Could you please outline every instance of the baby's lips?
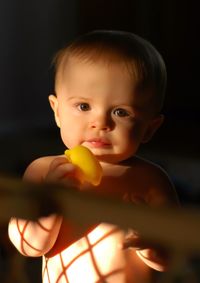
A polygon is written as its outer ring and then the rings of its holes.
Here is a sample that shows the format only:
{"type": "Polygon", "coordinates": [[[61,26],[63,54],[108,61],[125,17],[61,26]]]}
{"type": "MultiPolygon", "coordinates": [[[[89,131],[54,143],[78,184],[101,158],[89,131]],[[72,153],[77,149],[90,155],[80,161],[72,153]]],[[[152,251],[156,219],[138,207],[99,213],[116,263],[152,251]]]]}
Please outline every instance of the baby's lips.
{"type": "Polygon", "coordinates": [[[83,146],[79,145],[75,147],[74,148],[65,150],[65,154],[69,161],[80,169],[80,173],[78,177],[81,183],[85,182],[85,181],[90,183],[95,186],[99,185],[101,181],[102,175],[102,168],[98,160],[97,159],[89,149],[83,146]]]}

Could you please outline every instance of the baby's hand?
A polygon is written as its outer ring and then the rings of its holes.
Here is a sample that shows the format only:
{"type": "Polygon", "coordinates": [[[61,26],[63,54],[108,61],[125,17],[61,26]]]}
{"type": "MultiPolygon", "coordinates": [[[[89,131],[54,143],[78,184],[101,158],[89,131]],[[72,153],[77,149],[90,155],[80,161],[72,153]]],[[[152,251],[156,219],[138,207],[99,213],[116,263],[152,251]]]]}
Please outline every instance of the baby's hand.
{"type": "Polygon", "coordinates": [[[160,271],[166,271],[167,268],[169,264],[169,252],[162,246],[157,243],[152,243],[152,241],[143,240],[139,235],[138,233],[132,230],[132,232],[130,229],[130,231],[127,236],[126,236],[122,246],[124,250],[125,249],[132,248],[136,250],[136,252],[141,259],[149,266],[154,269],[160,271]]]}
{"type": "Polygon", "coordinates": [[[60,182],[65,183],[70,180],[74,185],[79,186],[85,182],[92,184],[93,186],[97,186],[101,182],[102,174],[102,167],[97,159],[89,149],[83,146],[79,145],[73,148],[65,150],[65,157],[59,157],[54,159],[50,164],[48,172],[46,176],[45,180],[51,182],[60,182]]]}
{"type": "Polygon", "coordinates": [[[123,249],[132,248],[138,249],[145,248],[146,248],[146,243],[143,242],[139,236],[139,234],[135,231],[131,229],[130,228],[126,236],[125,235],[125,239],[123,243],[123,249]]]}
{"type": "Polygon", "coordinates": [[[56,157],[50,164],[49,169],[45,179],[48,182],[58,182],[65,183],[69,181],[73,183],[74,185],[78,185],[79,183],[79,181],[77,177],[77,167],[71,163],[69,163],[67,159],[64,157],[56,157]]]}

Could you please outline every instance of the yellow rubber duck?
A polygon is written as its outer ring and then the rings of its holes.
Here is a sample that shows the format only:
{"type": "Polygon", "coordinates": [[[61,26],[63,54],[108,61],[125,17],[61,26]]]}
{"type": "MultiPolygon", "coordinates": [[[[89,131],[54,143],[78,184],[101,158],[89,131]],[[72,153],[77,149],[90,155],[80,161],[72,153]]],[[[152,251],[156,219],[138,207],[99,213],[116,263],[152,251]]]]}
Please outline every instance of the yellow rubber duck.
{"type": "Polygon", "coordinates": [[[89,149],[81,145],[79,145],[75,147],[74,148],[65,150],[65,154],[68,160],[73,164],[77,166],[80,170],[78,173],[78,178],[81,183],[88,182],[95,186],[99,185],[101,181],[102,175],[102,168],[98,160],[97,159],[89,149]]]}

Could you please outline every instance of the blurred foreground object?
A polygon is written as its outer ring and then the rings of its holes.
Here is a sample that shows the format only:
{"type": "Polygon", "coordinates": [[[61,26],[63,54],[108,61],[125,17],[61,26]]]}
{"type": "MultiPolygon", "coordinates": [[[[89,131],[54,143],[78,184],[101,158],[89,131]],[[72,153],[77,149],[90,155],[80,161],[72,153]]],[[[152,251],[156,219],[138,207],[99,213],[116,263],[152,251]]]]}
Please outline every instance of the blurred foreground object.
{"type": "Polygon", "coordinates": [[[168,273],[164,275],[162,282],[170,283],[179,274],[184,271],[183,266],[188,258],[194,254],[200,253],[200,210],[196,208],[183,208],[177,209],[157,208],[152,208],[130,204],[97,195],[93,192],[80,192],[70,187],[53,184],[46,184],[38,185],[18,180],[20,179],[0,177],[0,205],[1,209],[0,218],[0,224],[3,225],[7,224],[12,216],[29,219],[34,219],[56,212],[82,226],[90,224],[92,225],[101,222],[111,223],[117,225],[123,229],[133,228],[140,232],[140,233],[145,240],[156,245],[162,246],[170,251],[171,257],[171,267],[168,273]],[[157,230],[153,227],[160,227],[157,230]]]}

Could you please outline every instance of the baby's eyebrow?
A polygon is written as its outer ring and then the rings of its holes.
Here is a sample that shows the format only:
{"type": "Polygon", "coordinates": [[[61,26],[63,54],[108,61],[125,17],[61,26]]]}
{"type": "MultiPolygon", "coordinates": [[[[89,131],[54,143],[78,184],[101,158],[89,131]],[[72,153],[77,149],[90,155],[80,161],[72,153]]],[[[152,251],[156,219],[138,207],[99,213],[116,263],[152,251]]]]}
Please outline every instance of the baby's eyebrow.
{"type": "Polygon", "coordinates": [[[89,98],[82,96],[71,96],[67,98],[68,101],[75,100],[80,100],[89,101],[89,98]]]}

